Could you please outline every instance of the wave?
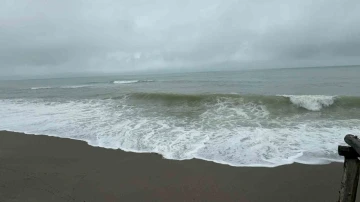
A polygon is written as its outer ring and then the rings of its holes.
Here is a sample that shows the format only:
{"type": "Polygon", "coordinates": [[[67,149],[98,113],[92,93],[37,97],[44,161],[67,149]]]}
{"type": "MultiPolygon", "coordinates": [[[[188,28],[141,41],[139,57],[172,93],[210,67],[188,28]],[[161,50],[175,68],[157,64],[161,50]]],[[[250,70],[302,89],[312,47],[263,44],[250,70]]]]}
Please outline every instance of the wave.
{"type": "Polygon", "coordinates": [[[62,86],[58,88],[67,89],[73,89],[80,88],[91,87],[94,85],[74,85],[70,86],[62,86]]]}
{"type": "Polygon", "coordinates": [[[69,85],[67,86],[57,86],[51,87],[47,86],[41,87],[32,87],[29,89],[34,90],[50,89],[72,89],[81,88],[90,87],[94,85],[69,85]]]}
{"type": "Polygon", "coordinates": [[[114,84],[126,84],[139,83],[154,82],[154,80],[116,80],[111,82],[114,84]]]}
{"type": "MultiPolygon", "coordinates": [[[[250,103],[267,106],[270,109],[278,110],[279,109],[289,109],[289,108],[316,112],[333,107],[350,109],[356,107],[360,108],[360,97],[342,96],[316,95],[251,95],[229,94],[183,94],[161,93],[133,93],[127,95],[130,99],[146,101],[152,101],[176,105],[181,104],[215,104],[221,102],[236,105],[241,105],[250,103]]],[[[117,100],[117,97],[112,98],[117,100]]],[[[122,96],[118,97],[122,99],[122,96]]]]}
{"type": "MultiPolygon", "coordinates": [[[[153,152],[158,153],[169,159],[181,160],[196,158],[234,166],[253,166],[270,167],[298,162],[309,164],[321,164],[341,160],[337,153],[337,145],[343,142],[343,136],[349,133],[356,134],[360,129],[360,119],[330,119],[322,116],[314,117],[307,114],[298,114],[293,117],[270,118],[271,112],[268,107],[278,102],[292,104],[290,98],[282,96],[198,95],[145,94],[141,96],[137,94],[137,100],[146,100],[161,97],[162,102],[155,102],[151,105],[133,105],[134,97],[127,97],[127,99],[89,99],[58,101],[30,100],[0,100],[0,130],[6,130],[24,132],[31,134],[41,134],[67,138],[83,140],[94,146],[137,152],[153,152]],[[163,101],[170,98],[174,100],[182,100],[182,104],[173,105],[163,101]],[[268,105],[258,104],[253,102],[233,101],[233,100],[260,100],[268,105]],[[221,98],[218,102],[206,102],[217,96],[221,98]]],[[[343,103],[354,102],[355,97],[346,98],[336,97],[343,103]]],[[[337,104],[335,99],[333,106],[337,104]]]]}
{"type": "Polygon", "coordinates": [[[336,99],[336,96],[315,95],[314,95],[283,95],[283,97],[286,97],[290,99],[291,103],[299,107],[312,111],[320,111],[322,108],[331,106],[332,105],[333,105],[336,99]]]}
{"type": "Polygon", "coordinates": [[[34,90],[46,89],[50,89],[54,87],[45,86],[43,87],[32,87],[29,89],[34,90]]]}
{"type": "Polygon", "coordinates": [[[295,162],[309,164],[322,164],[341,160],[337,153],[337,145],[343,143],[344,134],[357,134],[360,130],[360,97],[317,95],[252,95],[230,94],[182,94],[160,93],[131,93],[112,98],[60,99],[10,99],[0,100],[0,130],[6,130],[83,140],[94,146],[137,152],[149,152],[158,153],[168,159],[182,160],[196,158],[234,166],[251,166],[270,167],[288,164],[295,162]]]}
{"type": "MultiPolygon", "coordinates": [[[[109,82],[90,82],[89,83],[76,85],[72,85],[56,86],[47,86],[31,87],[30,90],[34,90],[53,89],[74,89],[81,88],[96,87],[96,86],[100,87],[105,85],[109,85],[109,83],[109,82]]],[[[129,84],[140,83],[155,82],[155,80],[116,80],[110,82],[112,84],[129,84]]]]}

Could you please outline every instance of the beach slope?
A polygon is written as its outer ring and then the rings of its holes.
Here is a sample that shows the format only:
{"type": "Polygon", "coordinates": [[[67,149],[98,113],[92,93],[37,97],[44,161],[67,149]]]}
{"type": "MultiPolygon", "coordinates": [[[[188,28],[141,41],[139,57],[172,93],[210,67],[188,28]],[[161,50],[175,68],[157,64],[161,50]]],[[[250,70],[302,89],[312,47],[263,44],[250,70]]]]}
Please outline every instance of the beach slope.
{"type": "Polygon", "coordinates": [[[337,200],[342,174],[342,164],[336,163],[325,165],[304,165],[296,164],[270,168],[233,167],[200,160],[193,160],[179,161],[163,159],[159,154],[141,154],[88,146],[86,142],[38,135],[27,135],[19,133],[0,131],[0,200],[9,202],[18,201],[36,202],[41,201],[67,202],[72,201],[90,202],[141,201],[236,201],[244,202],[283,201],[329,202],[337,200]]]}

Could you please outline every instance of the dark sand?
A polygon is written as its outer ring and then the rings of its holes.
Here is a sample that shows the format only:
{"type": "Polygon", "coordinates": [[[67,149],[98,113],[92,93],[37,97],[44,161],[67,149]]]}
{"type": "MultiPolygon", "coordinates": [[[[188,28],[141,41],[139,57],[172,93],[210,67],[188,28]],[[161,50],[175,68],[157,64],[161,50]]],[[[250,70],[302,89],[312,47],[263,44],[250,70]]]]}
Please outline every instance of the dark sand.
{"type": "Polygon", "coordinates": [[[164,159],[158,154],[142,154],[92,147],[81,141],[53,137],[29,135],[1,131],[0,136],[0,202],[44,202],[57,201],[62,202],[77,201],[81,202],[148,201],[229,201],[252,202],[266,201],[307,202],[328,202],[337,200],[342,173],[342,164],[338,163],[327,165],[303,165],[297,164],[271,168],[259,168],[233,167],[200,160],[177,161],[164,159]]]}

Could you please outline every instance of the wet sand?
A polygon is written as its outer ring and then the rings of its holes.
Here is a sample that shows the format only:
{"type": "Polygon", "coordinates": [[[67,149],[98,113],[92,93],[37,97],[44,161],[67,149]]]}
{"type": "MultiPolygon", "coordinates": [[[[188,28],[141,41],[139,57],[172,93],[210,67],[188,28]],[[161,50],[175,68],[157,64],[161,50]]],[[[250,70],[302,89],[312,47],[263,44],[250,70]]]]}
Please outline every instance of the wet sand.
{"type": "Polygon", "coordinates": [[[63,202],[76,201],[85,202],[146,201],[204,201],[275,202],[283,201],[290,202],[322,202],[337,201],[342,174],[342,164],[334,163],[327,165],[308,165],[294,164],[271,168],[233,167],[200,160],[193,160],[179,161],[163,159],[159,154],[141,154],[88,146],[86,142],[38,135],[28,135],[17,133],[0,131],[0,201],[9,202],[18,201],[37,202],[46,201],[63,202]]]}

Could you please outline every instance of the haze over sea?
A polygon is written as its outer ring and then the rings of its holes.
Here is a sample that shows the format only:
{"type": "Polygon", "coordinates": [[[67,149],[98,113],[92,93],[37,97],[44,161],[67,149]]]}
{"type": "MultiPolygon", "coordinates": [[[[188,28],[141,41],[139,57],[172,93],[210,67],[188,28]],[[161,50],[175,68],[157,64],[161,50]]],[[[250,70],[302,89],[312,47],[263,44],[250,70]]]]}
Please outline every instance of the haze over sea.
{"type": "Polygon", "coordinates": [[[342,67],[324,67],[208,72],[164,74],[99,76],[95,77],[18,80],[0,81],[0,130],[5,130],[62,137],[83,140],[94,146],[137,152],[153,152],[161,154],[165,158],[179,160],[196,158],[234,166],[258,166],[271,167],[296,162],[308,164],[321,164],[341,160],[337,153],[337,146],[343,142],[344,135],[351,133],[357,135],[360,130],[360,66],[346,66],[342,67]]]}

